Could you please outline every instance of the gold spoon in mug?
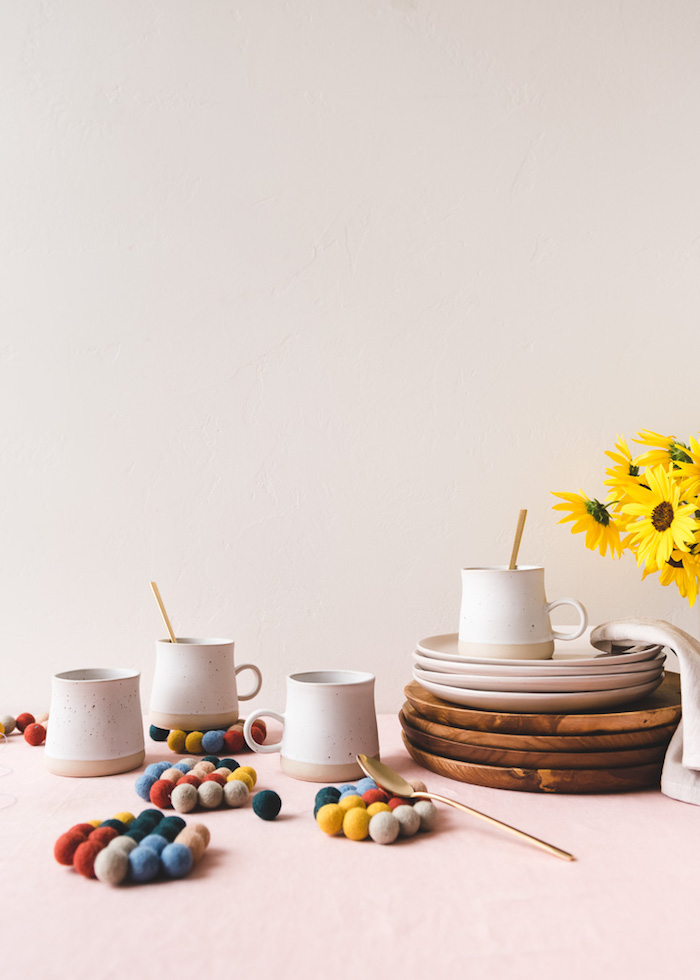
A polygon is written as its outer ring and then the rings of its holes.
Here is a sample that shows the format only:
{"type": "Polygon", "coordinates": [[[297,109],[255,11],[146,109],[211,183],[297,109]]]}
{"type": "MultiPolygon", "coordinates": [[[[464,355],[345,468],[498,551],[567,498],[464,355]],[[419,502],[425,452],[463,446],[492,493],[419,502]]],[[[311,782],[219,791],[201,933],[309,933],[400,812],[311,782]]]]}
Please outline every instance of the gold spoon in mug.
{"type": "Polygon", "coordinates": [[[433,800],[449,805],[486,821],[507,831],[564,860],[572,861],[576,858],[570,853],[454,800],[426,791],[417,791],[399,774],[384,764],[363,754],[357,755],[357,761],[364,773],[371,778],[383,789],[399,797],[433,800]]]}

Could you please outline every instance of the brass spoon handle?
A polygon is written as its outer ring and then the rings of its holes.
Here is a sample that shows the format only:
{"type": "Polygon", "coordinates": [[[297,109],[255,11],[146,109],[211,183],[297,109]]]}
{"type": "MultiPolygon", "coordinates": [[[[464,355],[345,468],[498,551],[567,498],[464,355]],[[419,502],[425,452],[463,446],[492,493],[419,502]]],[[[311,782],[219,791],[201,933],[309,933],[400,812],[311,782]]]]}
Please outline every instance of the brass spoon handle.
{"type": "Polygon", "coordinates": [[[507,831],[564,860],[571,861],[575,860],[574,856],[568,852],[528,834],[505,823],[458,802],[430,792],[417,791],[412,794],[414,798],[420,798],[438,801],[463,811],[507,831]]]}

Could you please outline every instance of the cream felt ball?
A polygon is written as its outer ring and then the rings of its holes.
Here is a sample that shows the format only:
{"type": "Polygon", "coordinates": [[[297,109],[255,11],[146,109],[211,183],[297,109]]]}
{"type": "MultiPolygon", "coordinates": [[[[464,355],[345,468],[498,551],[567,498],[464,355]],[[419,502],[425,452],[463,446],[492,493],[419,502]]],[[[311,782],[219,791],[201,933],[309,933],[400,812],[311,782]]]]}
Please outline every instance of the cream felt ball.
{"type": "Polygon", "coordinates": [[[419,800],[413,807],[414,811],[418,813],[421,831],[429,831],[434,828],[437,818],[437,809],[431,801],[427,800],[419,800]]]}
{"type": "Polygon", "coordinates": [[[206,825],[199,823],[195,824],[191,824],[188,829],[190,829],[201,837],[205,844],[205,846],[208,846],[210,842],[211,836],[209,829],[206,825]]]}
{"type": "Polygon", "coordinates": [[[419,792],[426,792],[427,790],[426,784],[420,779],[415,779],[407,781],[412,787],[414,791],[419,792]]]}
{"type": "Polygon", "coordinates": [[[200,805],[207,809],[215,809],[221,804],[223,797],[223,788],[217,781],[203,782],[197,790],[198,797],[200,805]]]}
{"type": "Polygon", "coordinates": [[[179,813],[187,813],[192,811],[198,805],[198,789],[190,783],[182,783],[175,786],[171,796],[171,803],[174,809],[179,813]]]}
{"type": "Polygon", "coordinates": [[[103,882],[114,885],[120,884],[127,876],[129,869],[129,860],[128,853],[122,850],[108,846],[97,854],[94,863],[94,873],[96,878],[103,882]]]}
{"type": "Polygon", "coordinates": [[[174,843],[186,845],[190,850],[194,865],[198,862],[204,853],[206,846],[204,839],[199,835],[188,827],[178,835],[174,843]]]}
{"type": "Polygon", "coordinates": [[[420,827],[420,815],[413,806],[403,804],[396,807],[392,811],[399,825],[399,833],[401,837],[409,837],[415,835],[418,831],[420,827]]]}
{"type": "Polygon", "coordinates": [[[4,733],[9,734],[15,729],[16,725],[16,721],[14,717],[10,715],[5,715],[0,718],[0,722],[3,726],[4,733]]]}
{"type": "Polygon", "coordinates": [[[243,781],[236,779],[228,780],[223,788],[224,801],[230,808],[235,808],[239,807],[245,803],[249,796],[249,791],[247,786],[243,781]]]}
{"type": "Polygon", "coordinates": [[[371,817],[369,824],[369,836],[376,842],[380,844],[390,844],[394,842],[399,834],[399,822],[391,811],[387,810],[376,813],[371,817]]]}
{"type": "Polygon", "coordinates": [[[137,845],[137,841],[132,838],[125,835],[120,835],[110,841],[107,849],[114,851],[118,851],[123,853],[127,856],[137,845]]]}

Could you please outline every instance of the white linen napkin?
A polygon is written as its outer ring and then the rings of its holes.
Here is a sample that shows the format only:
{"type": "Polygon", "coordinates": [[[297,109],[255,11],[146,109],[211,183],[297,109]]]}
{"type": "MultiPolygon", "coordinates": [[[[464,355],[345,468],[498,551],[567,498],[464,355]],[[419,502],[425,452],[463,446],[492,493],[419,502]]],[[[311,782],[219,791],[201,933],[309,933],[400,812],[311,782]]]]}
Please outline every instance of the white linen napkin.
{"type": "Polygon", "coordinates": [[[603,624],[592,629],[590,641],[595,648],[610,652],[610,642],[659,643],[674,651],[679,660],[682,692],[682,719],[672,738],[666,753],[662,771],[661,790],[665,795],[680,801],[700,805],[700,642],[682,630],[665,621],[650,619],[631,619],[603,624]]]}

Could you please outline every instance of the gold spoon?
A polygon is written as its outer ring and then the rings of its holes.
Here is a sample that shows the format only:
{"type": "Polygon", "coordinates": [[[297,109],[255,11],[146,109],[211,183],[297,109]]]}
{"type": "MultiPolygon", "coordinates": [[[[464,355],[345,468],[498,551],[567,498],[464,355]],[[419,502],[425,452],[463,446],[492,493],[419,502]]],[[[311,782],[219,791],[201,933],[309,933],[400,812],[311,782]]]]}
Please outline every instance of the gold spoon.
{"type": "Polygon", "coordinates": [[[165,625],[172,643],[178,643],[174,633],[157,585],[154,581],[150,581],[150,585],[158,605],[165,625]]]}
{"type": "Polygon", "coordinates": [[[575,860],[574,856],[568,852],[541,840],[507,824],[456,801],[425,791],[417,791],[403,778],[395,770],[361,753],[357,758],[358,763],[367,776],[373,779],[383,789],[397,796],[409,798],[433,800],[449,805],[486,821],[507,831],[564,860],[571,861],[575,860]]]}

